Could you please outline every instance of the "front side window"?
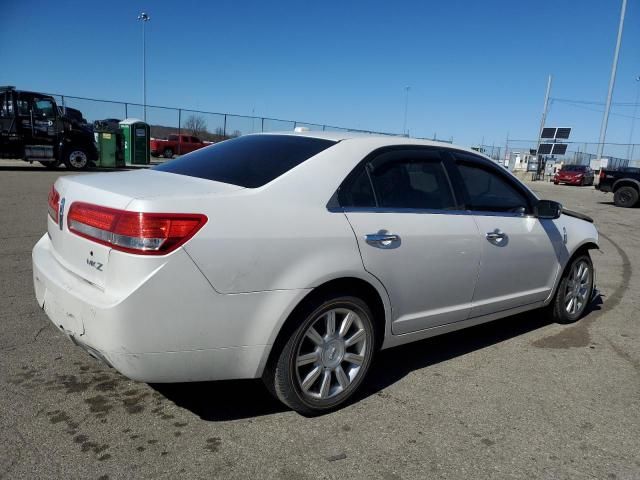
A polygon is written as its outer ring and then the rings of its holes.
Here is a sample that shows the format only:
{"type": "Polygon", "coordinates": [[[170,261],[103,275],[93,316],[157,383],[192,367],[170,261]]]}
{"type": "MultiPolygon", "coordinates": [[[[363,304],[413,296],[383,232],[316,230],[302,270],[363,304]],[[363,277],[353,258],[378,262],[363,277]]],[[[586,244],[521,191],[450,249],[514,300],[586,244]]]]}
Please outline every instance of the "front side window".
{"type": "Polygon", "coordinates": [[[529,210],[527,197],[519,191],[502,175],[495,172],[489,167],[464,160],[465,154],[456,154],[458,161],[458,170],[460,174],[468,195],[466,209],[479,211],[524,213],[529,210]]]}
{"type": "Polygon", "coordinates": [[[33,102],[34,108],[34,115],[47,118],[55,118],[54,110],[55,111],[53,102],[48,99],[35,99],[34,104],[33,102]]]}

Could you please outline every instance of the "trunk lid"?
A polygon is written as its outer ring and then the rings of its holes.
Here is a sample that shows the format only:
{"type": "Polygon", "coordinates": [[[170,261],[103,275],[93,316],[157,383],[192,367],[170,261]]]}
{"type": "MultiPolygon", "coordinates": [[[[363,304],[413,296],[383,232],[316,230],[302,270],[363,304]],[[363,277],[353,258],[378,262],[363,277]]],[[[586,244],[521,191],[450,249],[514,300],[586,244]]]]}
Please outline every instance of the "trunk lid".
{"type": "MultiPolygon", "coordinates": [[[[244,189],[238,186],[152,170],[134,171],[91,174],[63,177],[56,180],[55,187],[60,196],[59,219],[57,223],[48,215],[48,234],[52,243],[53,255],[65,268],[87,281],[104,290],[108,282],[108,269],[111,247],[89,240],[69,231],[67,223],[67,218],[70,206],[75,202],[84,202],[125,211],[129,205],[136,200],[152,200],[144,202],[147,207],[144,211],[153,211],[153,198],[162,198],[164,205],[167,201],[184,206],[184,199],[216,196],[244,189]]],[[[141,264],[147,264],[151,268],[157,268],[158,259],[151,259],[137,255],[130,255],[141,264]]],[[[181,213],[197,213],[197,202],[185,202],[193,206],[192,211],[181,213]]],[[[135,268],[138,273],[144,274],[145,268],[135,268]]]]}

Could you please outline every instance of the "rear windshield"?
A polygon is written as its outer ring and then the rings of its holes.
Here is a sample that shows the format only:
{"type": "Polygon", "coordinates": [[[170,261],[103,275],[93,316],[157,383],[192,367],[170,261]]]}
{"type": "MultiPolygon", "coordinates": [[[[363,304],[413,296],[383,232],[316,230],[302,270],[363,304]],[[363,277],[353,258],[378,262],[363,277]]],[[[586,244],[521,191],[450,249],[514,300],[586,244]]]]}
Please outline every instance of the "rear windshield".
{"type": "Polygon", "coordinates": [[[157,170],[227,183],[250,188],[256,188],[264,185],[308,159],[335,144],[336,142],[324,139],[286,135],[249,135],[222,142],[198,150],[153,168],[157,170]]]}
{"type": "Polygon", "coordinates": [[[562,171],[584,171],[586,170],[586,166],[582,165],[566,165],[562,167],[562,171]]]}

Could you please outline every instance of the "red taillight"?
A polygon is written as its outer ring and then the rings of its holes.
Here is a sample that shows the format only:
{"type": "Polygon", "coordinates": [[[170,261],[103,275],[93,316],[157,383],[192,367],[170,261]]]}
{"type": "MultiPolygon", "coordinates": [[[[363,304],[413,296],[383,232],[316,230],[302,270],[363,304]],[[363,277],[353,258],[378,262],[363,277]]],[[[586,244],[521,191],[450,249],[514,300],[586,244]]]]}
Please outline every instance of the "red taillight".
{"type": "Polygon", "coordinates": [[[52,186],[48,196],[48,211],[49,215],[53,220],[54,222],[58,222],[59,205],[60,199],[60,195],[52,184],[52,186]]]}
{"type": "Polygon", "coordinates": [[[124,211],[75,201],[70,207],[67,222],[70,231],[80,236],[111,247],[117,250],[138,254],[157,255],[166,254],[174,250],[194,236],[207,220],[206,215],[196,214],[154,213],[124,211]]]}
{"type": "Polygon", "coordinates": [[[601,170],[599,174],[599,179],[602,180],[606,178],[606,174],[604,170],[601,170]]]}

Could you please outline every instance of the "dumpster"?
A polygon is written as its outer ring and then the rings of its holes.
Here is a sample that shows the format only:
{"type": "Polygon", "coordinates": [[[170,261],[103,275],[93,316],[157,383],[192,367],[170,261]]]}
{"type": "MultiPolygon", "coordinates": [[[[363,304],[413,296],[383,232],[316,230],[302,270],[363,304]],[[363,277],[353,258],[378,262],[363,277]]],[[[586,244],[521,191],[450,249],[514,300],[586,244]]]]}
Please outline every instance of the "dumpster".
{"type": "Polygon", "coordinates": [[[148,165],[150,162],[150,130],[149,125],[138,119],[130,118],[122,121],[119,124],[123,136],[124,150],[123,148],[125,166],[148,165]]]}
{"type": "Polygon", "coordinates": [[[104,168],[111,168],[124,167],[125,165],[124,158],[121,146],[122,144],[122,133],[119,131],[96,131],[99,155],[98,166],[104,168]]]}

